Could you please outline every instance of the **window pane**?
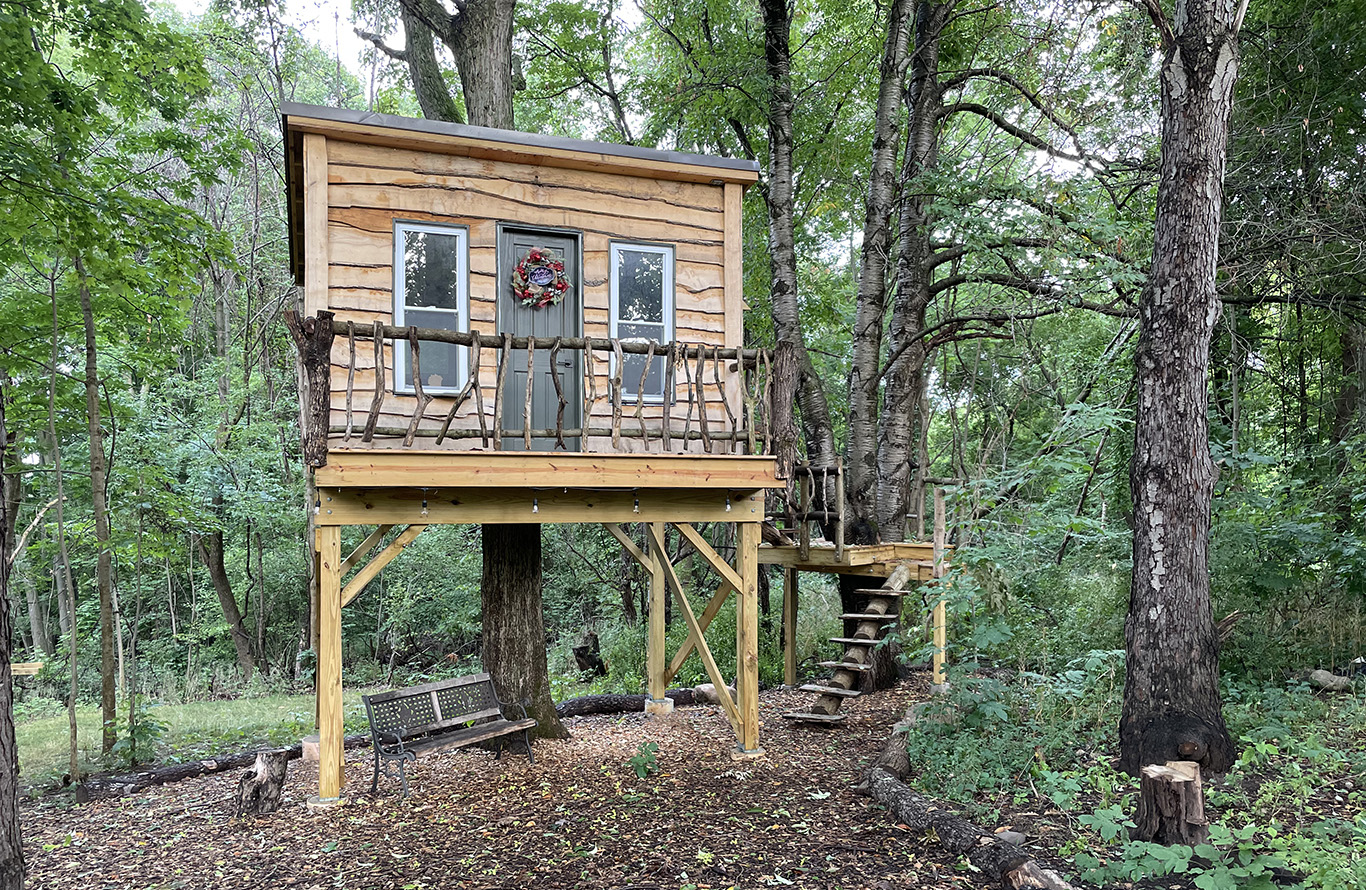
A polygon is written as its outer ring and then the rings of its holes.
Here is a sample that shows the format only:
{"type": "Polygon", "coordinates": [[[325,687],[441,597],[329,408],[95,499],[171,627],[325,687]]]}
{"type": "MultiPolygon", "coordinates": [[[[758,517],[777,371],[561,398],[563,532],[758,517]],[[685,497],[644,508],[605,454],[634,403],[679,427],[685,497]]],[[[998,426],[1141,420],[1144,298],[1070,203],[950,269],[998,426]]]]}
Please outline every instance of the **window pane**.
{"type": "Polygon", "coordinates": [[[404,301],[406,306],[426,306],[453,310],[457,309],[458,279],[458,254],[459,236],[454,233],[438,233],[415,231],[404,231],[404,301]]]}
{"type": "Polygon", "coordinates": [[[617,277],[618,317],[620,321],[647,321],[662,323],[664,308],[664,267],[665,255],[661,253],[620,248],[617,252],[617,260],[615,272],[617,277]]]}
{"type": "MultiPolygon", "coordinates": [[[[420,368],[423,385],[428,388],[442,387],[453,388],[459,386],[459,347],[450,344],[428,341],[420,341],[420,368]]],[[[406,313],[406,323],[415,327],[456,330],[457,316],[452,312],[414,310],[408,309],[406,313]]],[[[412,377],[409,346],[405,342],[401,348],[401,358],[404,368],[404,378],[411,385],[412,377]]]]}
{"type": "MultiPolygon", "coordinates": [[[[643,355],[625,354],[623,358],[623,388],[625,393],[633,396],[638,394],[647,356],[643,355]]],[[[663,324],[619,323],[617,329],[619,338],[624,340],[633,339],[653,340],[660,343],[664,333],[663,324]]],[[[649,396],[658,396],[663,393],[664,381],[664,372],[667,362],[667,357],[661,349],[650,362],[649,373],[645,380],[644,393],[649,396]]]]}

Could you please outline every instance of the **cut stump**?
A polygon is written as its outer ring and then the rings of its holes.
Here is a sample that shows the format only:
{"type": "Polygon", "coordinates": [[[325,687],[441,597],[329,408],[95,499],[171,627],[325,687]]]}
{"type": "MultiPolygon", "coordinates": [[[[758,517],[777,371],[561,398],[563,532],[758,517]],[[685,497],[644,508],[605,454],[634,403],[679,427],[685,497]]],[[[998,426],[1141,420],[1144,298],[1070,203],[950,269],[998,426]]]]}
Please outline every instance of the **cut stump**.
{"type": "Polygon", "coordinates": [[[274,812],[279,808],[291,750],[285,749],[257,752],[255,764],[243,774],[238,787],[236,810],[238,817],[267,815],[274,812]]]}
{"type": "Polygon", "coordinates": [[[1170,761],[1166,763],[1143,766],[1141,772],[1139,805],[1131,834],[1134,839],[1155,841],[1164,844],[1199,845],[1209,840],[1208,822],[1204,815],[1201,773],[1199,764],[1192,761],[1170,761]]]}

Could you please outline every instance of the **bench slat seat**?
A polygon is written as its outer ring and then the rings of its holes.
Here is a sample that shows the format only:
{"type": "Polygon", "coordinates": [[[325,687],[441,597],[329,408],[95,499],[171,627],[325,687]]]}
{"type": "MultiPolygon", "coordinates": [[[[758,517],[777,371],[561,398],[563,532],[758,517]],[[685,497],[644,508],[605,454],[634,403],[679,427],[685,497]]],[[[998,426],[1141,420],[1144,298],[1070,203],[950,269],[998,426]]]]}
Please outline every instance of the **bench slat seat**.
{"type": "Polygon", "coordinates": [[[538,724],[526,714],[525,703],[506,703],[499,700],[489,674],[480,674],[431,682],[407,688],[363,696],[370,724],[375,767],[371,790],[375,794],[381,770],[388,776],[395,765],[405,798],[409,795],[405,767],[407,762],[428,754],[451,750],[509,735],[522,734],[530,761],[534,763],[529,731],[538,724]],[[510,719],[509,711],[521,713],[516,719],[510,719]]]}

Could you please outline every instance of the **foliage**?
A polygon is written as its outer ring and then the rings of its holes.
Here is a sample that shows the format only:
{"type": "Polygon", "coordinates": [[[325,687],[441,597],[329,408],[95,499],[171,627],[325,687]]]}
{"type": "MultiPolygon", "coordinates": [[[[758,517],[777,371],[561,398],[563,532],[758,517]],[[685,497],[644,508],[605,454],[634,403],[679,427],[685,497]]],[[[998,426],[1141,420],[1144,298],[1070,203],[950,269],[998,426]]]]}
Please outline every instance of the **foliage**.
{"type": "Polygon", "coordinates": [[[641,742],[636,753],[629,758],[627,762],[638,778],[642,779],[658,771],[657,755],[659,747],[658,743],[653,741],[641,742]]]}

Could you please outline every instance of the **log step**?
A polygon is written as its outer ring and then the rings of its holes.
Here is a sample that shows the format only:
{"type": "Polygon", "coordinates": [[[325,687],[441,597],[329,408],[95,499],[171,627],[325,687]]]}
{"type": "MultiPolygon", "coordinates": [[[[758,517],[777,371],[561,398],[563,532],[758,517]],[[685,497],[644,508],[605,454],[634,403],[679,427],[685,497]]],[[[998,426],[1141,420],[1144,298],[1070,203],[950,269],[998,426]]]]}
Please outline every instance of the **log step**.
{"type": "Polygon", "coordinates": [[[841,620],[862,621],[870,620],[873,621],[880,621],[888,623],[893,623],[898,620],[898,616],[894,613],[845,613],[840,616],[841,620]]]}
{"type": "Polygon", "coordinates": [[[818,663],[821,667],[860,672],[864,672],[872,670],[872,665],[848,662],[840,662],[829,661],[818,663]]]}
{"type": "Polygon", "coordinates": [[[842,687],[826,686],[814,684],[809,684],[800,687],[800,691],[848,698],[857,697],[861,695],[860,691],[847,689],[842,687]]]}
{"type": "Polygon", "coordinates": [[[841,713],[829,715],[811,712],[786,712],[781,715],[784,719],[803,722],[822,724],[833,724],[842,723],[847,716],[841,713]]]}
{"type": "Polygon", "coordinates": [[[878,644],[879,640],[873,639],[837,637],[835,638],[829,638],[829,642],[850,646],[856,645],[872,647],[878,644]]]}
{"type": "Polygon", "coordinates": [[[910,595],[910,591],[880,588],[876,589],[858,589],[853,591],[853,593],[872,597],[904,597],[910,595]]]}

